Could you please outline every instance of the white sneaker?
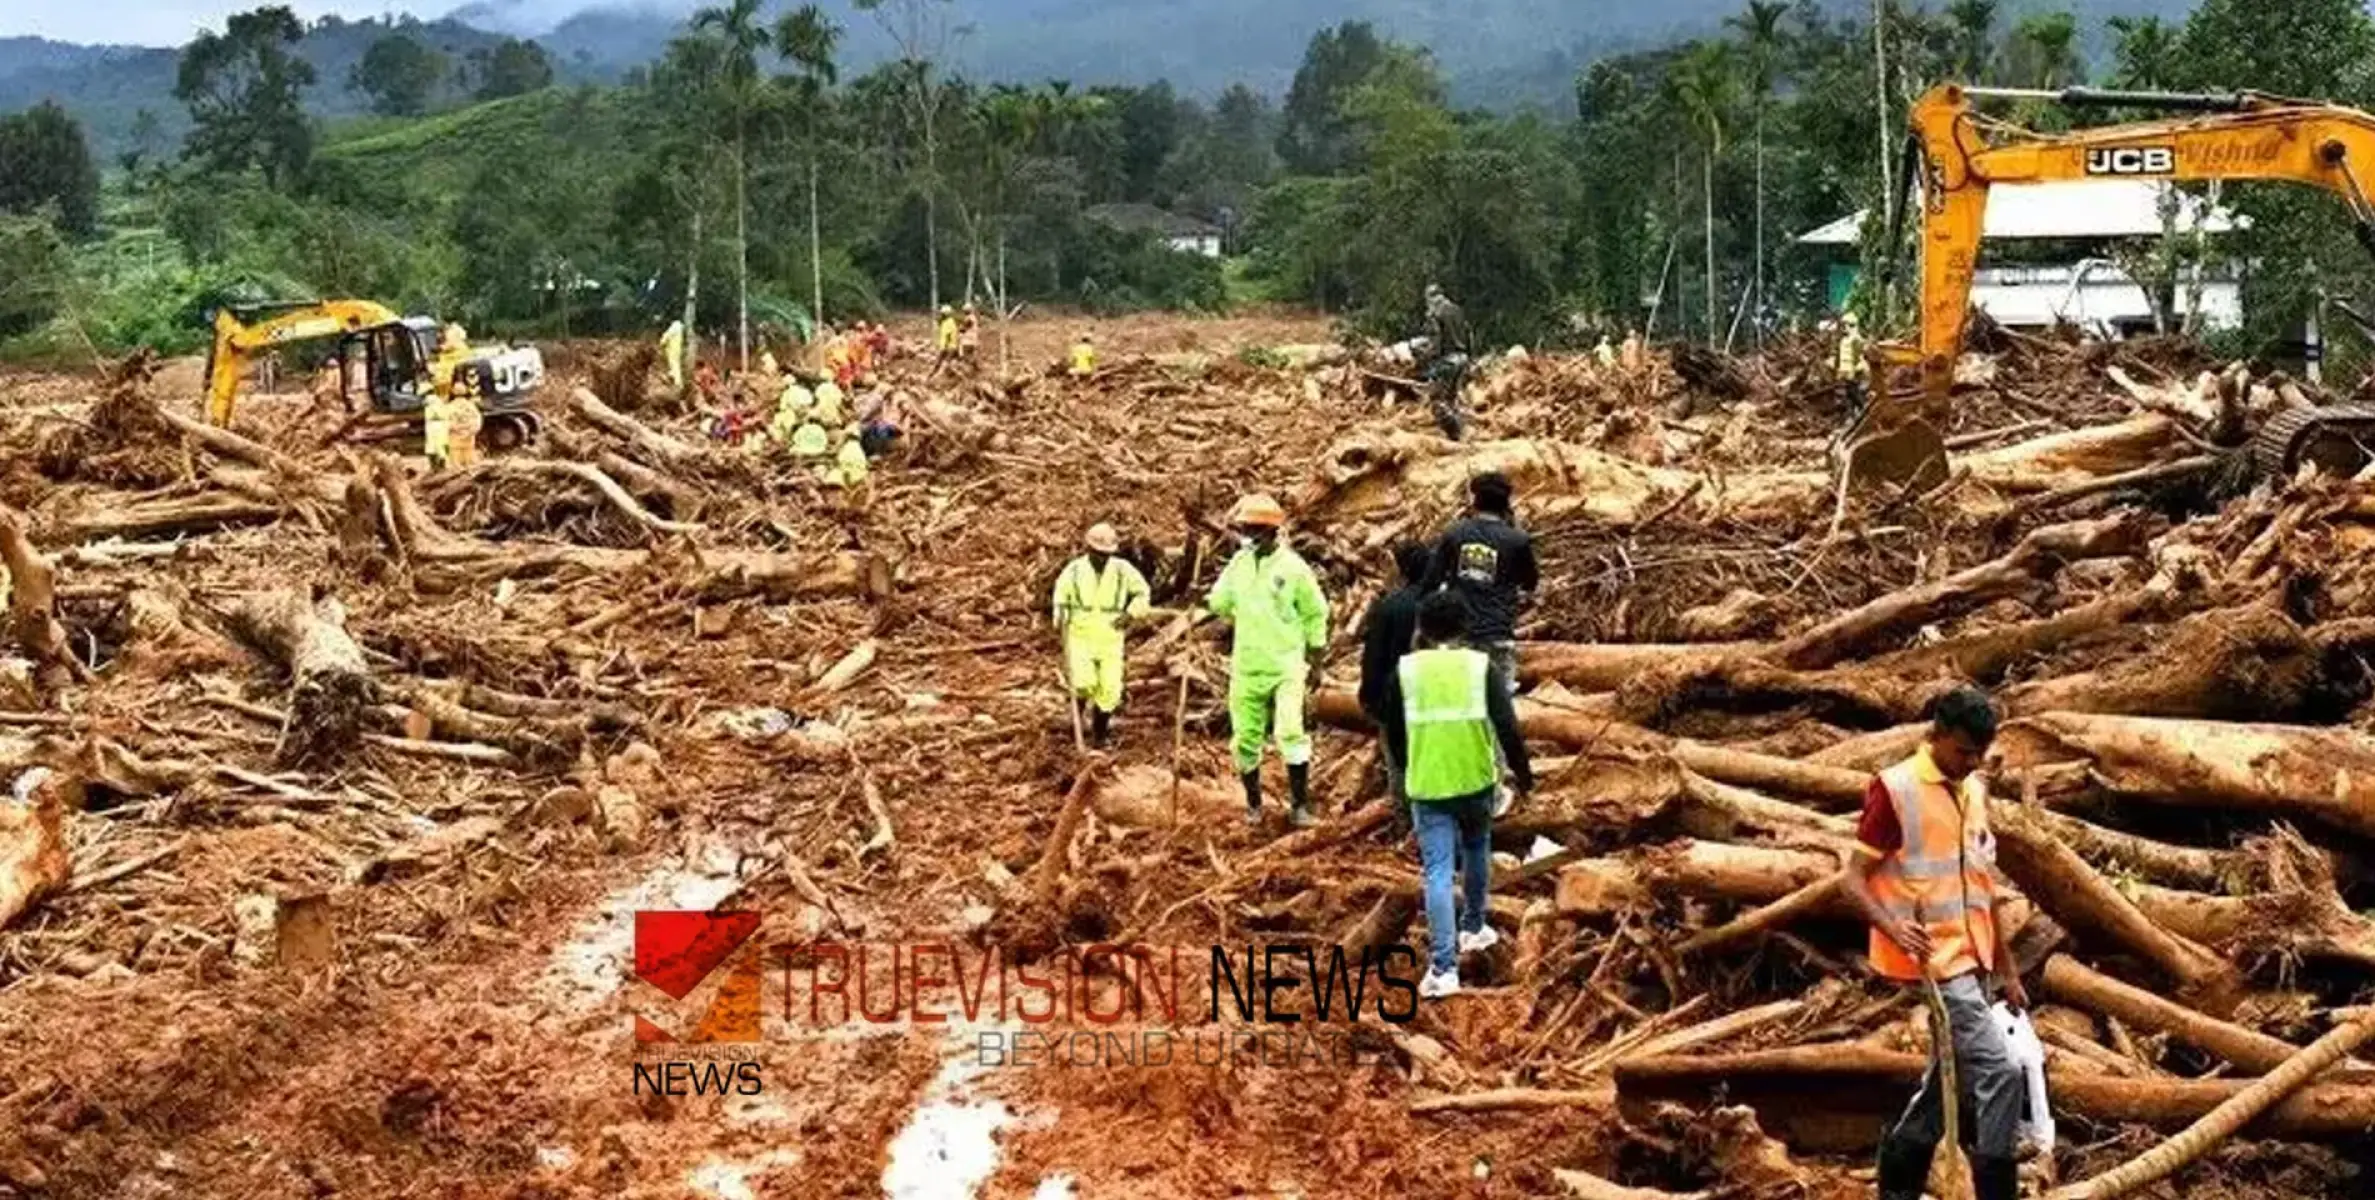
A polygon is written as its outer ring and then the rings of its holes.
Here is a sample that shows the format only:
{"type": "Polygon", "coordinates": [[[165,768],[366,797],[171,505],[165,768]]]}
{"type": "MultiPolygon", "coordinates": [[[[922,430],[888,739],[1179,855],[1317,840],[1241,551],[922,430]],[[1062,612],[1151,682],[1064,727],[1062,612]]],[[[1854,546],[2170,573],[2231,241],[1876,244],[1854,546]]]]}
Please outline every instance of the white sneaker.
{"type": "Polygon", "coordinates": [[[1456,994],[1460,991],[1460,983],[1457,971],[1430,971],[1422,979],[1418,986],[1419,997],[1426,999],[1437,999],[1456,994]]]}
{"type": "Polygon", "coordinates": [[[1488,925],[1477,932],[1459,932],[1457,939],[1458,950],[1462,954],[1478,953],[1488,950],[1499,943],[1500,939],[1496,930],[1488,925]]]}

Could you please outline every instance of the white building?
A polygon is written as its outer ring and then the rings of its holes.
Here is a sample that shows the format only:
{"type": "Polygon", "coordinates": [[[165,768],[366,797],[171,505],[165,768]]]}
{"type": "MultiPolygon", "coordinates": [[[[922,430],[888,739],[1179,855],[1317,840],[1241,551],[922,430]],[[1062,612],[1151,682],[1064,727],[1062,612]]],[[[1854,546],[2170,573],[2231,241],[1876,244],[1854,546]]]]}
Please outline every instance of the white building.
{"type": "MultiPolygon", "coordinates": [[[[2151,331],[2153,311],[2145,290],[2098,249],[2095,254],[2060,264],[1980,268],[1975,274],[1972,303],[2000,324],[2016,328],[2039,328],[2065,321],[2104,338],[2151,331]]],[[[2169,183],[2149,180],[2083,180],[1992,187],[1982,235],[1987,240],[2050,240],[2100,243],[2161,238],[2165,233],[2161,208],[2169,183]]],[[[2198,293],[2202,328],[2234,327],[2242,323],[2241,289],[2233,271],[2211,265],[2200,280],[2181,279],[2176,290],[2176,315],[2191,313],[2198,293]]],[[[2182,190],[2176,194],[2176,228],[2180,233],[2216,236],[2235,230],[2245,219],[2182,190]]],[[[1804,245],[1854,247],[1867,214],[1858,211],[1797,238],[1804,245]]],[[[1853,266],[1833,268],[1831,305],[1838,308],[1854,280],[1853,266]]]]}
{"type": "Polygon", "coordinates": [[[1215,258],[1223,254],[1223,231],[1219,226],[1145,204],[1133,203],[1112,203],[1092,206],[1084,211],[1086,218],[1124,232],[1152,234],[1174,251],[1215,258]]]}

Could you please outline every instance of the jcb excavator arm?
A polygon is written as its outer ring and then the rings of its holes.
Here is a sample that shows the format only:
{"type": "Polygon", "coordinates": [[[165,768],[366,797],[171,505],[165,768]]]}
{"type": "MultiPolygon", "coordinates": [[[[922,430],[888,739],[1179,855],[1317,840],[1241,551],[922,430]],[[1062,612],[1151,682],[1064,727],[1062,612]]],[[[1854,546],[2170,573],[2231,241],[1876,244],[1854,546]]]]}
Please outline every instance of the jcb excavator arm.
{"type": "Polygon", "coordinates": [[[1921,294],[1918,343],[1876,345],[1873,425],[1883,428],[1910,421],[1936,422],[1943,414],[1962,340],[1989,193],[1992,185],[2084,180],[2289,180],[2326,189],[2340,196],[2360,223],[2361,239],[2375,249],[2375,208],[2368,195],[2375,182],[2375,117],[2339,106],[2246,93],[2223,95],[2106,92],[2092,89],[2040,92],[1974,89],[1946,83],[1929,90],[1911,110],[1911,136],[1922,157],[1921,294]],[[2113,106],[2191,112],[2199,115],[2043,134],[1988,123],[1971,110],[1973,96],[2006,96],[2056,100],[2070,106],[2113,106]],[[1889,413],[1885,377],[1890,367],[1918,365],[1921,387],[1917,413],[1889,413]]]}
{"type": "Polygon", "coordinates": [[[216,310],[213,319],[213,339],[207,363],[207,411],[209,423],[228,427],[245,366],[254,352],[278,345],[335,336],[398,321],[397,313],[371,301],[331,300],[247,309],[248,316],[278,308],[277,314],[251,325],[229,307],[216,310]]]}

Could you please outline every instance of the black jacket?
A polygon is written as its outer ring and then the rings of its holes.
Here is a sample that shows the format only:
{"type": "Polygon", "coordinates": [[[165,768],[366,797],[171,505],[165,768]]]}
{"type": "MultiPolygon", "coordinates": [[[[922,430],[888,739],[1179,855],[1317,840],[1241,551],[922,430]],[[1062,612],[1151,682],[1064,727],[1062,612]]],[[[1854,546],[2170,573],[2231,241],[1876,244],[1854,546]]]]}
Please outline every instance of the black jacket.
{"type": "Polygon", "coordinates": [[[1408,584],[1386,594],[1371,606],[1364,623],[1362,663],[1358,697],[1363,712],[1382,725],[1388,711],[1399,711],[1400,697],[1397,670],[1400,657],[1414,649],[1418,609],[1425,593],[1419,585],[1408,584]]]}
{"type": "MultiPolygon", "coordinates": [[[[1530,792],[1534,784],[1530,760],[1514,709],[1514,690],[1497,664],[1489,673],[1486,689],[1487,713],[1506,764],[1520,792],[1530,792]]],[[[1397,686],[1394,704],[1377,716],[1386,734],[1388,752],[1396,763],[1407,763],[1407,725],[1397,686]]]]}
{"type": "Polygon", "coordinates": [[[1530,535],[1510,521],[1477,514],[1452,525],[1439,540],[1424,584],[1426,589],[1448,588],[1460,595],[1469,610],[1468,637],[1478,644],[1514,640],[1521,595],[1538,587],[1539,573],[1530,535]]]}

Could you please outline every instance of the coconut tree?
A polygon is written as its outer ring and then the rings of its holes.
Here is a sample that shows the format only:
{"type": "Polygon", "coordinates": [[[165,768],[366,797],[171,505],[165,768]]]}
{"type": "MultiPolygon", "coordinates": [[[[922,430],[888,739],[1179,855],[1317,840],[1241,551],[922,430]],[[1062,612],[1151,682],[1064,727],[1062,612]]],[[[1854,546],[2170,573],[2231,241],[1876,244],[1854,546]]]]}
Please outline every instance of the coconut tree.
{"type": "Polygon", "coordinates": [[[1676,100],[1701,141],[1706,327],[1712,339],[1718,326],[1718,278],[1714,230],[1713,187],[1714,166],[1723,149],[1724,127],[1735,104],[1737,77],[1730,46],[1722,41],[1696,43],[1676,66],[1669,80],[1676,100]]]}
{"type": "Polygon", "coordinates": [[[1753,105],[1755,176],[1754,285],[1752,292],[1755,305],[1765,305],[1767,252],[1766,223],[1765,120],[1776,81],[1782,36],[1782,22],[1789,10],[1784,0],[1750,0],[1746,11],[1729,19],[1730,24],[1744,33],[1748,56],[1749,81],[1753,105]]]}
{"type": "Polygon", "coordinates": [[[695,13],[691,24],[696,31],[715,34],[723,46],[721,89],[734,132],[734,171],[738,307],[737,348],[740,368],[749,369],[748,241],[747,236],[747,140],[750,113],[756,101],[760,79],[759,52],[771,48],[771,36],[760,20],[761,0],[731,0],[727,6],[704,8],[695,13]]]}
{"type": "Polygon", "coordinates": [[[773,31],[774,50],[792,66],[787,85],[802,117],[804,146],[807,154],[809,250],[812,290],[812,320],[821,324],[825,319],[821,277],[821,244],[817,124],[825,90],[838,79],[834,56],[841,30],[813,3],[782,16],[773,31]]]}

